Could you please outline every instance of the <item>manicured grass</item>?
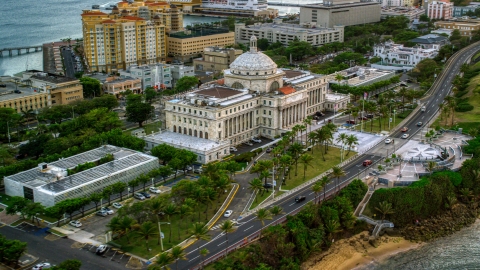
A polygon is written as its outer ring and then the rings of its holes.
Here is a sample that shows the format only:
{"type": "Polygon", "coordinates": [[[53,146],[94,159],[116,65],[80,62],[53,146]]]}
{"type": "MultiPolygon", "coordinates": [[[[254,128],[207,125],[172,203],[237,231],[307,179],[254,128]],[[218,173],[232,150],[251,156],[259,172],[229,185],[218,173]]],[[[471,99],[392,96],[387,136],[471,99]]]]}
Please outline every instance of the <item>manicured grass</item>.
{"type": "MultiPolygon", "coordinates": [[[[471,79],[468,88],[467,86],[468,93],[462,98],[468,98],[468,103],[470,104],[475,108],[471,111],[465,112],[455,112],[454,118],[454,122],[458,123],[463,122],[480,122],[480,95],[477,90],[480,90],[480,74],[471,79]]],[[[451,114],[449,118],[451,119],[451,114]]]]}
{"type": "MultiPolygon", "coordinates": [[[[258,192],[250,208],[250,209],[254,209],[256,207],[261,203],[269,196],[273,193],[272,192],[271,190],[267,190],[262,193],[263,192],[258,192]]],[[[278,191],[276,191],[276,196],[278,193],[278,191]]]]}
{"type": "MultiPolygon", "coordinates": [[[[161,123],[162,122],[158,121],[153,123],[144,124],[142,128],[144,129],[146,134],[148,135],[152,134],[152,130],[154,133],[159,131],[160,126],[161,128],[161,123]]],[[[135,127],[124,131],[123,133],[127,135],[131,135],[131,131],[136,130],[134,129],[139,129],[139,127],[135,127]]]]}
{"type": "MultiPolygon", "coordinates": [[[[313,154],[311,151],[307,153],[312,155],[313,159],[312,166],[308,166],[306,172],[306,177],[304,178],[303,164],[299,163],[298,168],[297,176],[295,176],[295,165],[293,165],[290,171],[290,179],[286,178],[286,185],[282,186],[282,189],[286,190],[290,190],[311,179],[330,169],[334,166],[340,163],[340,149],[330,146],[328,148],[328,152],[325,156],[325,161],[323,161],[322,155],[320,151],[324,151],[324,147],[322,145],[321,149],[317,144],[313,150],[313,154]]],[[[349,157],[354,155],[354,152],[350,152],[349,157]]]]}
{"type": "Polygon", "coordinates": [[[12,197],[8,195],[4,194],[0,194],[1,197],[0,202],[1,203],[5,205],[9,206],[11,205],[10,201],[11,203],[11,199],[12,197]]]}
{"type": "MultiPolygon", "coordinates": [[[[165,251],[180,243],[191,236],[189,229],[192,223],[200,221],[206,223],[212,218],[230,192],[226,193],[222,193],[219,200],[218,199],[212,202],[206,214],[204,212],[206,208],[203,204],[197,206],[194,210],[192,215],[187,217],[180,217],[179,215],[175,215],[170,218],[171,226],[167,224],[162,224],[161,229],[164,234],[163,245],[165,251]],[[170,235],[170,227],[171,229],[171,238],[170,235]],[[199,217],[199,211],[200,213],[200,220],[199,217]]],[[[145,239],[134,238],[134,232],[129,233],[130,243],[128,241],[126,236],[114,240],[115,243],[121,245],[123,251],[131,253],[144,258],[150,258],[161,252],[161,247],[158,243],[158,235],[148,240],[148,245],[151,250],[147,250],[145,239]]],[[[164,222],[169,222],[165,216],[161,221],[164,222]]]]}
{"type": "MultiPolygon", "coordinates": [[[[388,129],[389,123],[388,124],[389,118],[385,118],[381,120],[381,130],[380,127],[378,118],[375,118],[372,120],[364,121],[363,126],[363,131],[367,132],[378,133],[382,131],[389,131],[389,127],[388,129]],[[373,124],[372,123],[373,120],[373,124]]],[[[398,117],[395,117],[395,122],[392,115],[392,121],[390,124],[390,130],[391,130],[397,125],[401,122],[403,121],[403,119],[398,117]]],[[[355,126],[355,130],[360,131],[361,129],[361,124],[355,126]]]]}

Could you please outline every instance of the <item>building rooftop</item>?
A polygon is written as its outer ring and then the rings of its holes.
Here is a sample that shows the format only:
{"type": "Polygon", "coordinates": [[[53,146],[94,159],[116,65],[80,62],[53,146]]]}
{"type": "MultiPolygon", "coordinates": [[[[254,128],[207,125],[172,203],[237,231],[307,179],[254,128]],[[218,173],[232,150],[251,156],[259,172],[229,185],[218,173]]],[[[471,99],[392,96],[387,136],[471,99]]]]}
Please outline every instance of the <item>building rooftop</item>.
{"type": "MultiPolygon", "coordinates": [[[[395,71],[382,70],[373,68],[367,68],[356,66],[351,68],[337,72],[344,77],[350,86],[356,86],[361,85],[368,84],[368,82],[380,78],[384,76],[391,76],[395,71]]],[[[334,82],[334,78],[335,74],[333,74],[331,78],[330,82],[334,82]]]]}
{"type": "Polygon", "coordinates": [[[176,133],[169,131],[163,131],[155,134],[144,136],[145,140],[154,142],[159,143],[165,143],[173,146],[177,148],[186,149],[194,152],[209,151],[216,148],[224,147],[225,144],[229,144],[229,142],[223,141],[218,142],[207,139],[186,135],[187,134],[176,133]]]}
{"type": "Polygon", "coordinates": [[[340,3],[336,4],[334,3],[331,5],[321,4],[323,3],[317,4],[308,4],[302,6],[304,7],[310,8],[325,9],[335,9],[351,7],[363,6],[370,5],[378,5],[381,3],[375,2],[352,2],[348,3],[340,3]]]}
{"type": "Polygon", "coordinates": [[[415,43],[428,44],[432,44],[441,43],[447,41],[447,37],[434,34],[429,34],[427,35],[421,36],[411,40],[410,41],[415,43]]]}
{"type": "Polygon", "coordinates": [[[285,75],[284,77],[289,79],[297,77],[305,74],[304,72],[300,71],[293,70],[289,70],[283,69],[284,73],[285,71],[285,75]]]}
{"type": "Polygon", "coordinates": [[[42,170],[38,167],[6,177],[10,180],[22,183],[33,188],[40,188],[51,193],[60,193],[79,186],[85,185],[103,178],[109,177],[125,170],[139,165],[145,162],[151,161],[158,158],[129,149],[108,145],[103,146],[68,158],[61,159],[55,162],[45,164],[46,168],[42,170]],[[74,169],[77,165],[89,162],[96,162],[108,154],[114,155],[114,160],[87,170],[67,176],[67,169],[74,169]]]}
{"type": "Polygon", "coordinates": [[[200,90],[194,92],[195,94],[207,96],[217,98],[227,98],[236,95],[244,93],[243,91],[240,91],[225,87],[215,86],[214,87],[200,90]]]}
{"type": "Polygon", "coordinates": [[[336,93],[327,93],[325,96],[326,101],[329,102],[335,102],[349,97],[348,95],[336,93]]]}
{"type": "Polygon", "coordinates": [[[20,83],[17,87],[17,89],[21,91],[21,93],[14,93],[16,87],[14,82],[6,82],[4,81],[0,83],[6,85],[6,87],[4,88],[0,88],[0,101],[4,101],[13,99],[22,98],[27,96],[31,96],[39,94],[45,94],[45,92],[40,92],[40,90],[36,90],[35,88],[27,87],[23,87],[20,83]]]}
{"type": "Polygon", "coordinates": [[[196,37],[205,36],[211,35],[228,33],[230,32],[228,28],[200,28],[196,29],[188,30],[169,34],[170,39],[171,38],[176,38],[183,39],[196,37]]]}
{"type": "Polygon", "coordinates": [[[312,35],[323,33],[329,31],[338,31],[333,28],[326,28],[315,26],[317,27],[306,27],[302,25],[297,24],[275,23],[255,23],[257,24],[245,26],[247,29],[258,30],[276,31],[283,33],[290,33],[295,34],[301,31],[306,33],[312,35]]]}
{"type": "Polygon", "coordinates": [[[65,83],[70,82],[79,81],[79,80],[75,78],[71,78],[55,74],[52,73],[38,72],[36,73],[30,77],[30,79],[34,79],[46,82],[53,83],[65,83]]]}

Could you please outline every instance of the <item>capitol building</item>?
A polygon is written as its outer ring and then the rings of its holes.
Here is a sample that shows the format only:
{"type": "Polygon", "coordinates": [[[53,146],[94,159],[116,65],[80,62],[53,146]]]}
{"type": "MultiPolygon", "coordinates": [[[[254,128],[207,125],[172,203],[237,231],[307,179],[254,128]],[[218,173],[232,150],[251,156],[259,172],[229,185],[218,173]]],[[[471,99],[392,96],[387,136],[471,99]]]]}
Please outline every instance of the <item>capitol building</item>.
{"type": "Polygon", "coordinates": [[[279,69],[275,63],[267,56],[257,50],[257,38],[253,35],[250,40],[250,51],[242,54],[231,63],[229,69],[224,70],[224,79],[191,92],[180,99],[173,99],[165,102],[166,131],[146,136],[147,150],[163,142],[179,148],[185,148],[197,153],[200,163],[206,163],[220,159],[225,156],[231,154],[228,148],[250,140],[254,137],[264,137],[273,139],[288,131],[294,126],[302,123],[306,117],[324,109],[328,83],[327,76],[312,74],[306,71],[288,70],[279,69]]]}

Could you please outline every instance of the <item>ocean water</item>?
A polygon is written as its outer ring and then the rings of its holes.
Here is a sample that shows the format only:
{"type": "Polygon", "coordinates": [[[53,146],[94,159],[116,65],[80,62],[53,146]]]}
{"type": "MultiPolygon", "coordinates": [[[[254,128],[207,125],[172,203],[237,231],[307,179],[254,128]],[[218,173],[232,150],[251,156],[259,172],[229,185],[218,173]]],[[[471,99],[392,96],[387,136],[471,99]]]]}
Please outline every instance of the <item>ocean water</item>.
{"type": "Polygon", "coordinates": [[[406,251],[406,252],[394,255],[385,261],[380,263],[375,263],[362,268],[366,270],[388,270],[392,269],[413,270],[425,270],[429,269],[444,270],[451,270],[480,269],[480,222],[478,221],[473,225],[447,237],[442,238],[426,244],[417,249],[406,251]]]}
{"type": "MultiPolygon", "coordinates": [[[[81,15],[83,9],[91,9],[92,5],[97,4],[101,5],[109,3],[105,0],[21,0],[2,0],[2,8],[0,12],[0,48],[6,48],[24,46],[33,46],[70,37],[72,40],[82,37],[81,24],[81,15]]],[[[17,56],[0,58],[0,75],[11,75],[27,69],[43,69],[43,56],[42,52],[36,52],[17,56]]],[[[195,22],[210,22],[218,20],[217,18],[190,16],[184,16],[184,26],[195,22]]],[[[280,14],[295,13],[299,12],[299,7],[273,7],[279,9],[280,14]]],[[[317,2],[320,0],[277,0],[278,2],[303,3],[310,3],[317,2]]],[[[112,5],[118,1],[109,1],[112,5]]]]}

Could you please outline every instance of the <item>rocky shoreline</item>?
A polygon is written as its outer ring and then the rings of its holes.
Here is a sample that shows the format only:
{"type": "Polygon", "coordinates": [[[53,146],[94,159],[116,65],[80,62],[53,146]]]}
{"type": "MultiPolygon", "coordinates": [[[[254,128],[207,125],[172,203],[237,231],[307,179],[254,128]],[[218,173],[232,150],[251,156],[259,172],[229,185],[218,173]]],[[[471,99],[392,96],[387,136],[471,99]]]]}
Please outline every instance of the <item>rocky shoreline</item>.
{"type": "Polygon", "coordinates": [[[410,225],[397,229],[387,229],[376,239],[370,238],[370,232],[365,231],[348,238],[340,240],[332,245],[328,250],[313,254],[306,262],[302,264],[302,269],[324,270],[329,269],[346,269],[361,268],[369,264],[376,262],[380,262],[395,254],[418,248],[426,242],[453,234],[458,231],[473,224],[477,220],[478,212],[476,209],[469,209],[465,204],[456,204],[452,209],[438,216],[423,220],[419,220],[419,223],[410,225]]]}

